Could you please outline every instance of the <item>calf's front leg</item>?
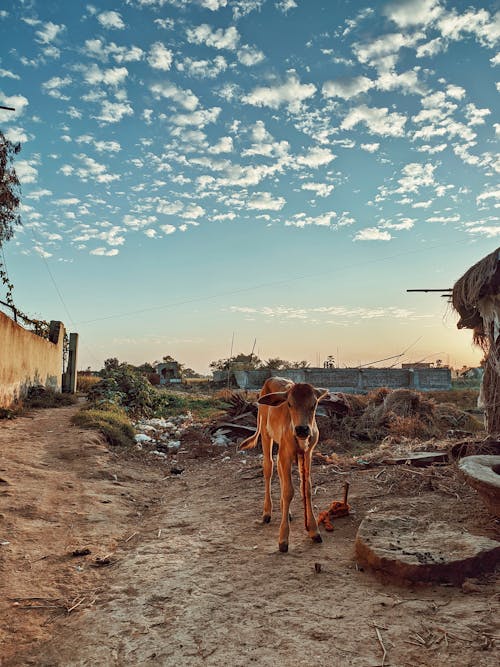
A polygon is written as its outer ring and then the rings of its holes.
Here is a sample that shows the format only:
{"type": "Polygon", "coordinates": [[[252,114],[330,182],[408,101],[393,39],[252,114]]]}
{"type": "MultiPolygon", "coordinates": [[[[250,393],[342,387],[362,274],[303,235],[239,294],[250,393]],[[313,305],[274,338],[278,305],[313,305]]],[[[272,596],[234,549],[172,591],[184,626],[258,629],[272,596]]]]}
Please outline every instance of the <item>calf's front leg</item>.
{"type": "Polygon", "coordinates": [[[289,518],[289,509],[294,493],[292,478],[292,464],[291,460],[278,454],[278,471],[280,480],[281,492],[281,521],[279,535],[279,552],[288,552],[290,519],[289,518]]]}
{"type": "Polygon", "coordinates": [[[308,532],[309,537],[316,543],[321,543],[322,540],[312,506],[312,493],[311,470],[313,448],[311,448],[301,456],[298,457],[298,463],[304,507],[305,521],[305,527],[308,532]]]}

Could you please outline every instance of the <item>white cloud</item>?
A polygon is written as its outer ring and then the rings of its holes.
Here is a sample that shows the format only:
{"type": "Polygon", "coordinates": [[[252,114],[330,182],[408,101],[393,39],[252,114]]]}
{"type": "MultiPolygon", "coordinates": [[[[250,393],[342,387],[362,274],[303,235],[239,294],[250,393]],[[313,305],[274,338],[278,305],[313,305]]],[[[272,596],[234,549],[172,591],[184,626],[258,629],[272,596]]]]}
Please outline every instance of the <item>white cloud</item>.
{"type": "Polygon", "coordinates": [[[190,125],[194,125],[201,128],[208,124],[216,121],[221,111],[221,107],[213,107],[210,109],[202,109],[189,114],[179,114],[172,116],[171,121],[176,125],[183,127],[190,125]]]}
{"type": "Polygon", "coordinates": [[[99,163],[93,158],[82,153],[75,156],[80,162],[80,166],[75,169],[74,172],[82,181],[86,182],[89,180],[94,180],[100,183],[108,183],[119,179],[121,177],[117,174],[111,174],[107,173],[107,168],[104,164],[99,163]]]}
{"type": "Polygon", "coordinates": [[[134,113],[132,107],[127,103],[114,103],[104,99],[102,106],[100,115],[95,117],[99,120],[105,123],[113,123],[121,121],[123,117],[131,115],[134,113]]]}
{"type": "Polygon", "coordinates": [[[301,185],[301,189],[315,192],[317,196],[324,197],[329,196],[334,188],[334,185],[330,184],[322,183],[306,182],[301,185]]]}
{"type": "Polygon", "coordinates": [[[341,78],[335,80],[327,81],[323,84],[322,93],[324,97],[339,97],[343,99],[350,99],[368,91],[375,84],[372,80],[365,76],[355,76],[357,77],[341,78]]]}
{"type": "Polygon", "coordinates": [[[96,149],[99,152],[117,153],[117,152],[121,151],[121,146],[117,141],[109,140],[108,141],[102,140],[97,140],[93,142],[96,149]]]}
{"type": "Polygon", "coordinates": [[[117,63],[128,62],[136,62],[141,60],[144,54],[142,49],[133,45],[127,46],[117,46],[113,41],[107,44],[100,39],[94,38],[85,41],[85,51],[88,56],[97,58],[103,61],[107,61],[111,56],[117,63]]]}
{"type": "Polygon", "coordinates": [[[16,173],[20,181],[21,185],[31,183],[35,183],[38,178],[38,172],[36,168],[27,160],[16,160],[15,167],[16,173]]]}
{"type": "Polygon", "coordinates": [[[441,38],[436,38],[418,46],[416,50],[416,58],[422,58],[427,57],[431,58],[438,54],[446,49],[446,42],[441,38]]]}
{"type": "Polygon", "coordinates": [[[337,156],[332,153],[330,149],[314,146],[304,155],[300,155],[296,157],[296,163],[300,165],[315,168],[328,164],[337,157],[337,156]]]}
{"type": "Polygon", "coordinates": [[[237,52],[237,57],[240,63],[248,67],[254,66],[262,62],[265,58],[264,53],[255,47],[248,45],[243,45],[237,52]]]}
{"type": "Polygon", "coordinates": [[[228,66],[227,62],[223,56],[218,55],[210,60],[195,60],[189,57],[185,58],[181,61],[176,62],[176,68],[190,76],[198,78],[215,78],[222,72],[226,70],[228,66]]]}
{"type": "Polygon", "coordinates": [[[485,191],[480,194],[476,197],[476,202],[478,205],[483,203],[487,200],[491,199],[496,200],[500,200],[500,189],[495,189],[497,190],[491,190],[485,191]]]}
{"type": "Polygon", "coordinates": [[[179,217],[184,218],[182,219],[196,220],[204,215],[205,215],[205,210],[200,205],[194,204],[189,204],[182,213],[179,214],[179,217]]]}
{"type": "Polygon", "coordinates": [[[417,220],[409,218],[405,218],[398,222],[393,223],[389,221],[384,221],[380,223],[380,228],[387,229],[392,229],[396,231],[408,230],[413,228],[416,221],[417,220]]]}
{"type": "Polygon", "coordinates": [[[401,28],[406,28],[421,25],[428,25],[434,21],[439,17],[443,10],[442,9],[440,0],[396,0],[384,6],[384,14],[401,28]]]}
{"type": "Polygon", "coordinates": [[[15,126],[10,126],[4,131],[4,135],[7,139],[13,143],[24,143],[33,138],[32,136],[28,135],[26,131],[23,128],[15,126]]]}
{"type": "Polygon", "coordinates": [[[289,219],[285,220],[285,226],[293,226],[299,228],[304,228],[307,226],[334,227],[339,226],[331,222],[338,217],[335,211],[328,211],[317,216],[309,216],[304,213],[299,213],[295,214],[289,219]]]}
{"type": "Polygon", "coordinates": [[[471,8],[460,14],[455,9],[442,15],[437,24],[439,29],[444,37],[453,40],[459,40],[464,33],[471,33],[477,37],[480,42],[488,46],[492,46],[497,42],[500,37],[500,17],[497,15],[492,19],[488,11],[484,9],[479,9],[471,8]]]}
{"type": "Polygon", "coordinates": [[[115,256],[119,254],[119,250],[115,248],[108,250],[104,247],[99,247],[90,251],[91,256],[92,255],[103,256],[115,256]]]}
{"type": "Polygon", "coordinates": [[[290,9],[294,9],[298,6],[295,0],[278,0],[275,4],[275,5],[278,9],[284,13],[287,13],[290,9]]]}
{"type": "Polygon", "coordinates": [[[221,137],[217,143],[209,148],[208,152],[213,154],[228,153],[232,152],[234,149],[232,137],[228,136],[224,136],[226,137],[221,137]]]}
{"type": "Polygon", "coordinates": [[[97,20],[104,28],[109,29],[125,29],[125,24],[119,13],[115,11],[106,11],[97,15],[97,20]]]}
{"type": "Polygon", "coordinates": [[[9,96],[5,94],[0,89],[0,104],[15,109],[13,112],[9,112],[9,119],[11,120],[17,118],[22,115],[25,109],[29,103],[27,98],[21,95],[13,95],[9,96]]]}
{"type": "Polygon", "coordinates": [[[21,79],[20,78],[20,76],[8,70],[1,68],[0,69],[0,77],[3,78],[9,78],[17,80],[21,79]]]}
{"type": "Polygon", "coordinates": [[[355,241],[388,241],[392,239],[391,233],[374,227],[368,227],[370,228],[365,228],[357,232],[353,239],[355,241]]]}
{"type": "Polygon", "coordinates": [[[171,67],[173,59],[173,52],[162,44],[161,42],[157,42],[151,45],[147,61],[152,68],[164,71],[168,71],[171,67]]]}
{"type": "Polygon", "coordinates": [[[221,28],[215,30],[207,24],[202,24],[194,28],[186,30],[187,38],[190,43],[201,44],[221,50],[236,50],[239,39],[239,34],[237,29],[233,25],[225,30],[221,28]]]}
{"type": "Polygon", "coordinates": [[[42,197],[49,196],[53,194],[51,190],[45,189],[41,189],[33,191],[32,191],[28,194],[24,196],[28,199],[33,199],[38,200],[42,197]]]}
{"type": "Polygon", "coordinates": [[[173,233],[176,231],[176,227],[170,224],[163,224],[165,225],[160,225],[160,229],[166,234],[168,235],[173,233]]]}
{"type": "Polygon", "coordinates": [[[48,44],[54,40],[58,35],[66,29],[66,25],[58,25],[53,23],[49,21],[50,22],[45,23],[41,29],[35,32],[36,37],[38,42],[44,44],[48,44]]]}
{"type": "Polygon", "coordinates": [[[93,63],[90,66],[82,68],[84,79],[89,85],[94,86],[100,84],[109,85],[115,87],[123,83],[128,75],[128,71],[126,67],[115,67],[104,70],[101,70],[97,64],[93,63]]]}
{"type": "Polygon", "coordinates": [[[481,109],[476,107],[473,103],[466,104],[465,113],[470,125],[480,125],[485,123],[485,117],[491,114],[490,110],[486,108],[481,109]]]}
{"type": "Polygon", "coordinates": [[[435,223],[446,224],[460,221],[460,214],[449,216],[431,216],[425,220],[430,223],[435,223]]]}
{"type": "Polygon", "coordinates": [[[394,191],[397,193],[418,193],[421,187],[433,186],[435,184],[434,173],[436,166],[429,163],[424,164],[416,163],[411,163],[404,166],[402,170],[402,177],[398,181],[399,187],[394,191]]]}
{"type": "Polygon", "coordinates": [[[227,7],[227,0],[199,0],[201,6],[212,11],[216,11],[223,7],[227,7]]]}
{"type": "Polygon", "coordinates": [[[475,234],[483,236],[487,238],[494,238],[500,236],[500,225],[475,225],[467,228],[467,232],[471,234],[475,234]]]}
{"type": "Polygon", "coordinates": [[[273,198],[272,194],[268,192],[261,192],[257,193],[254,193],[247,203],[248,208],[250,209],[269,210],[278,211],[282,209],[286,202],[283,197],[279,197],[273,198]]]}
{"type": "Polygon", "coordinates": [[[184,90],[169,82],[153,84],[150,89],[157,99],[161,97],[171,99],[188,111],[193,111],[197,108],[199,100],[191,90],[184,90]]]}
{"type": "Polygon", "coordinates": [[[404,135],[404,127],[407,120],[405,116],[396,112],[391,112],[386,108],[381,108],[369,107],[365,104],[351,109],[342,122],[340,127],[344,130],[350,130],[360,123],[365,124],[369,132],[373,134],[378,134],[382,136],[390,136],[399,137],[404,135]]]}
{"type": "Polygon", "coordinates": [[[256,88],[250,93],[242,98],[242,102],[255,106],[262,106],[277,109],[283,104],[295,107],[305,100],[313,96],[317,90],[315,84],[301,84],[295,72],[291,71],[288,75],[288,79],[285,83],[274,86],[260,86],[256,88]]]}
{"type": "Polygon", "coordinates": [[[380,147],[380,144],[375,142],[376,143],[362,143],[360,146],[361,149],[369,153],[373,153],[377,152],[380,147]]]}
{"type": "Polygon", "coordinates": [[[48,95],[57,99],[68,100],[71,99],[62,93],[60,89],[67,86],[72,83],[71,77],[67,76],[63,78],[55,76],[45,82],[41,85],[42,90],[48,94],[48,95]]]}
{"type": "Polygon", "coordinates": [[[360,42],[353,44],[353,50],[360,63],[369,65],[376,68],[379,72],[388,71],[392,71],[397,61],[401,48],[413,48],[423,36],[420,32],[415,32],[410,34],[396,33],[385,34],[369,42],[360,42]]]}

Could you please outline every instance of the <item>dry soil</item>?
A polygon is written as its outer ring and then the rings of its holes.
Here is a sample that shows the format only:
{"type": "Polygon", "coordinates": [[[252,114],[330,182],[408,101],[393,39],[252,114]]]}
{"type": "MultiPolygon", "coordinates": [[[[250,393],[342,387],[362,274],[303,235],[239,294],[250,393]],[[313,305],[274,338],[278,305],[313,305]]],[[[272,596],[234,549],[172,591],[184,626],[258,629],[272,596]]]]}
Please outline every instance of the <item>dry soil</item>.
{"type": "MultiPolygon", "coordinates": [[[[181,459],[182,474],[170,474],[171,464],[140,453],[111,450],[98,434],[71,426],[69,419],[78,407],[34,411],[31,416],[0,422],[0,664],[4,667],[23,665],[103,667],[129,665],[241,667],[284,667],[467,666],[496,667],[499,663],[499,590],[495,575],[481,576],[460,588],[446,585],[405,587],[378,580],[372,573],[360,570],[352,557],[357,526],[368,511],[377,508],[416,513],[498,539],[498,525],[452,468],[420,471],[399,467],[352,470],[318,464],[312,470],[318,511],[341,497],[344,479],[350,481],[352,514],[336,521],[334,533],[323,532],[324,544],[312,544],[302,526],[300,496],[296,493],[289,554],[277,550],[278,516],[267,526],[260,523],[262,488],[259,454],[215,450],[206,457],[181,459]],[[76,549],[90,549],[88,555],[72,556],[76,549]]],[[[279,507],[279,484],[274,480],[274,504],[279,507]]]]}

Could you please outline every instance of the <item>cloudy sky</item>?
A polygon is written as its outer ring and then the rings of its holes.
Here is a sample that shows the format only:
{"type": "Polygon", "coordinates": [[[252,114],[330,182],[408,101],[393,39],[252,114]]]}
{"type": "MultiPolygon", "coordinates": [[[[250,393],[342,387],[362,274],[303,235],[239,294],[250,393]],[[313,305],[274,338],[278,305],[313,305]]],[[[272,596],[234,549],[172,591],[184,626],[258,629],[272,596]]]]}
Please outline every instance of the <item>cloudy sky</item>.
{"type": "Polygon", "coordinates": [[[110,356],[137,363],[171,354],[199,371],[207,370],[210,360],[229,356],[234,333],[234,352],[257,351],[262,358],[308,359],[314,365],[331,353],[341,365],[364,363],[405,352],[404,361],[441,359],[454,365],[478,362],[467,332],[456,331],[456,319],[439,294],[406,294],[408,288],[448,288],[466,269],[500,244],[498,159],[500,70],[500,6],[498,1],[423,0],[365,3],[360,0],[180,0],[71,1],[14,0],[0,9],[0,104],[15,107],[15,112],[0,111],[0,127],[11,140],[23,143],[16,165],[22,185],[22,226],[3,250],[18,307],[31,314],[64,321],[69,330],[81,333],[80,367],[99,367],[110,356]]]}

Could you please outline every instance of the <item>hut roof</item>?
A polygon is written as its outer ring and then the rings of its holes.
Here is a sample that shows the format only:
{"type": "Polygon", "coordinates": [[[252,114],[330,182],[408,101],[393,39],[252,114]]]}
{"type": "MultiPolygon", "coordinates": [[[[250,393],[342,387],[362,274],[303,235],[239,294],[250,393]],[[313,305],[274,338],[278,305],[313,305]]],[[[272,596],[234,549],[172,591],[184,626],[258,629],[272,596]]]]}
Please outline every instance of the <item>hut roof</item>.
{"type": "Polygon", "coordinates": [[[500,293],[500,247],[475,264],[453,285],[452,302],[453,306],[461,317],[456,327],[477,329],[482,327],[482,319],[478,307],[479,300],[485,296],[500,293]]]}

